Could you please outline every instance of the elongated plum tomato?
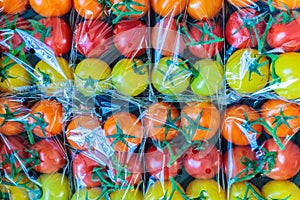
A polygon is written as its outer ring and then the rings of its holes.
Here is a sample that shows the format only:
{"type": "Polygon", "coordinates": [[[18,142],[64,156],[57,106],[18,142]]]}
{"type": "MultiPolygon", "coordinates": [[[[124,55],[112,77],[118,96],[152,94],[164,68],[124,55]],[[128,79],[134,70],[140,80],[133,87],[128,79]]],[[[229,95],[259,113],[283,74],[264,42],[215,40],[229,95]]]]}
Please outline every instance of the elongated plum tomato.
{"type": "Polygon", "coordinates": [[[172,18],[162,18],[153,28],[151,32],[151,43],[153,48],[157,51],[164,56],[170,56],[180,54],[183,52],[186,47],[185,42],[182,35],[180,34],[179,29],[176,24],[176,20],[172,18]]]}
{"type": "Polygon", "coordinates": [[[257,194],[261,195],[260,191],[259,190],[256,186],[249,182],[239,182],[232,184],[230,187],[229,196],[229,200],[242,199],[246,197],[247,200],[257,200],[257,199],[250,188],[251,187],[257,194]]]}
{"type": "Polygon", "coordinates": [[[194,19],[198,20],[202,20],[214,18],[220,11],[221,10],[223,5],[223,1],[221,0],[207,1],[209,0],[189,0],[188,3],[187,9],[187,13],[194,19]]]}
{"type": "Polygon", "coordinates": [[[170,17],[179,15],[184,9],[185,9],[187,0],[152,0],[150,1],[152,9],[159,15],[163,17],[170,17]]]}
{"type": "Polygon", "coordinates": [[[186,194],[188,198],[192,199],[196,199],[200,197],[202,192],[204,192],[205,196],[207,199],[216,200],[225,200],[225,193],[223,189],[215,180],[211,179],[207,180],[195,179],[189,183],[186,189],[186,194]]]}
{"type": "Polygon", "coordinates": [[[227,0],[227,2],[234,6],[239,7],[254,7],[256,6],[256,2],[259,0],[227,0]]]}
{"type": "Polygon", "coordinates": [[[132,0],[128,1],[118,0],[110,0],[110,2],[113,6],[112,7],[112,13],[118,17],[121,17],[121,19],[125,18],[126,19],[128,18],[133,19],[137,19],[142,17],[147,13],[149,6],[149,0],[132,0]]]}
{"type": "Polygon", "coordinates": [[[103,3],[102,5],[98,0],[73,0],[73,5],[75,9],[79,15],[86,19],[90,19],[92,20],[96,19],[100,19],[104,18],[107,14],[107,8],[103,7],[103,3]]]}
{"type": "Polygon", "coordinates": [[[105,134],[108,139],[109,142],[113,144],[113,148],[117,151],[124,152],[132,151],[137,148],[137,146],[141,143],[143,136],[143,132],[142,128],[141,123],[136,116],[130,113],[126,112],[120,112],[113,115],[107,119],[105,123],[103,129],[104,127],[105,134]]]}
{"type": "Polygon", "coordinates": [[[17,135],[21,133],[25,130],[24,126],[22,123],[18,122],[28,111],[28,109],[24,106],[22,101],[21,99],[9,98],[0,98],[0,132],[6,136],[17,135]]]}
{"type": "Polygon", "coordinates": [[[147,44],[148,33],[147,28],[145,24],[139,20],[124,20],[120,22],[119,22],[114,26],[113,35],[114,44],[120,53],[126,57],[133,58],[131,57],[136,57],[140,56],[146,52],[147,44]]]}
{"type": "Polygon", "coordinates": [[[272,180],[265,184],[262,188],[262,193],[263,197],[267,200],[280,199],[296,200],[300,199],[300,191],[297,185],[294,183],[290,181],[280,181],[272,180]]]}
{"type": "Polygon", "coordinates": [[[181,111],[181,127],[186,134],[190,137],[192,141],[196,141],[199,140],[204,141],[208,140],[214,136],[219,128],[220,124],[220,113],[218,109],[212,103],[206,102],[192,102],[194,103],[190,103],[183,107],[181,111]]]}
{"type": "Polygon", "coordinates": [[[45,17],[56,16],[62,16],[68,13],[72,7],[72,0],[50,0],[52,1],[46,0],[29,0],[30,4],[34,11],[40,15],[45,17]]]}
{"type": "MultiPolygon", "coordinates": [[[[288,10],[292,10],[296,9],[300,7],[300,0],[273,0],[271,1],[273,6],[278,9],[286,11],[288,8],[288,10]]],[[[266,0],[262,0],[267,4],[269,4],[270,1],[266,0]]]]}
{"type": "Polygon", "coordinates": [[[234,52],[229,58],[226,64],[226,68],[225,72],[228,85],[234,90],[241,93],[252,93],[257,91],[265,87],[268,82],[269,78],[269,62],[265,56],[259,54],[257,50],[248,48],[246,49],[240,49],[234,52]]]}
{"type": "Polygon", "coordinates": [[[176,107],[169,103],[163,102],[156,102],[149,106],[143,118],[145,130],[148,136],[154,139],[162,142],[165,138],[168,141],[172,140],[173,138],[177,136],[178,132],[178,130],[173,128],[174,127],[178,127],[180,126],[179,113],[176,107]]]}
{"type": "MultiPolygon", "coordinates": [[[[279,137],[285,137],[290,136],[296,133],[300,128],[300,107],[298,104],[285,101],[278,99],[272,99],[267,101],[266,101],[261,108],[261,115],[263,118],[271,128],[276,130],[276,135],[279,137]],[[284,120],[284,122],[283,120],[279,126],[278,127],[276,120],[280,119],[280,118],[284,120]]],[[[264,125],[264,130],[269,134],[271,134],[269,129],[267,129],[264,125]]]]}
{"type": "Polygon", "coordinates": [[[26,11],[29,6],[28,4],[28,0],[4,0],[0,1],[0,11],[5,14],[13,14],[22,13],[26,11]]]}
{"type": "Polygon", "coordinates": [[[45,99],[37,102],[31,109],[30,115],[29,115],[28,119],[28,123],[35,126],[32,130],[33,133],[38,136],[43,138],[50,137],[60,134],[62,132],[63,124],[63,109],[61,104],[55,100],[49,100],[45,99]]]}
{"type": "Polygon", "coordinates": [[[245,104],[241,104],[243,105],[235,105],[227,108],[224,114],[223,113],[222,132],[221,130],[222,135],[227,141],[237,145],[248,145],[248,144],[253,142],[253,140],[257,140],[258,139],[263,128],[262,125],[258,124],[253,125],[250,127],[244,126],[248,123],[250,123],[260,118],[260,114],[254,109],[245,104]]]}
{"type": "MultiPolygon", "coordinates": [[[[56,56],[60,56],[67,53],[71,49],[72,39],[72,35],[70,27],[62,18],[56,17],[52,17],[48,18],[44,18],[38,21],[40,23],[46,27],[51,29],[48,37],[45,37],[44,42],[47,46],[51,48],[56,56]]],[[[41,34],[37,32],[33,36],[39,40],[41,40],[41,34]]]]}
{"type": "Polygon", "coordinates": [[[87,57],[98,57],[100,56],[109,50],[112,45],[112,29],[106,22],[98,20],[87,20],[77,24],[76,28],[74,32],[74,40],[75,48],[82,54],[87,57]]]}
{"type": "Polygon", "coordinates": [[[87,197],[90,200],[104,200],[104,198],[99,199],[99,197],[102,193],[102,189],[98,187],[93,187],[91,188],[81,188],[76,191],[73,195],[71,199],[72,200],[86,200],[87,197]]]}
{"type": "Polygon", "coordinates": [[[184,190],[180,184],[176,182],[175,183],[177,186],[177,188],[173,186],[172,182],[168,181],[162,181],[158,180],[153,183],[153,184],[149,186],[148,190],[146,192],[144,199],[147,200],[154,200],[163,199],[165,198],[169,200],[182,200],[184,199],[177,189],[180,189],[184,194],[184,190]],[[172,197],[171,199],[171,195],[172,193],[172,197]],[[171,192],[174,191],[174,193],[171,192]]]}

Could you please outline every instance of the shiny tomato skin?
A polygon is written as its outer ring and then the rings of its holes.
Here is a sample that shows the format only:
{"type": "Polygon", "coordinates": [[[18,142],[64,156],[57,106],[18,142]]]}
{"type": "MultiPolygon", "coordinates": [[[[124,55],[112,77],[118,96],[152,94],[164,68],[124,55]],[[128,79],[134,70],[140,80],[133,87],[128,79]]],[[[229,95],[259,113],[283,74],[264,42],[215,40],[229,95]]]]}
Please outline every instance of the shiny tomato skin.
{"type": "Polygon", "coordinates": [[[212,144],[208,142],[208,146],[204,145],[203,149],[199,150],[198,151],[197,146],[192,146],[188,148],[184,155],[184,167],[188,174],[193,177],[199,179],[210,179],[212,178],[219,172],[222,160],[221,155],[217,148],[212,144]]]}
{"type": "Polygon", "coordinates": [[[7,14],[12,14],[23,13],[27,10],[29,6],[28,4],[28,0],[2,0],[4,1],[0,1],[0,9],[2,13],[7,14]]]}
{"type": "Polygon", "coordinates": [[[227,2],[236,7],[252,7],[256,6],[256,2],[259,0],[227,0],[227,2]]]}
{"type": "MultiPolygon", "coordinates": [[[[67,161],[66,160],[66,156],[64,152],[61,144],[57,143],[59,141],[49,140],[41,140],[37,142],[29,149],[39,152],[38,153],[39,159],[40,161],[38,165],[34,166],[33,167],[34,170],[41,173],[47,173],[49,174],[57,172],[64,167],[67,161]]],[[[34,155],[30,155],[31,158],[34,155]]]]}
{"type": "MultiPolygon", "coordinates": [[[[223,40],[222,42],[216,42],[209,44],[205,44],[189,45],[189,50],[193,55],[198,57],[201,58],[210,58],[214,56],[222,50],[224,44],[223,40]]],[[[204,28],[204,24],[210,29],[212,34],[219,38],[223,38],[223,32],[219,24],[216,23],[210,20],[205,21],[207,22],[198,22],[194,25],[204,28]]],[[[197,27],[193,26],[191,26],[190,30],[189,28],[189,33],[195,42],[204,42],[210,40],[215,40],[211,37],[210,37],[206,34],[203,36],[201,35],[205,33],[202,33],[197,27]]]]}
{"type": "Polygon", "coordinates": [[[296,184],[292,182],[287,180],[285,181],[271,180],[262,187],[262,193],[263,197],[267,200],[280,199],[296,200],[300,199],[300,190],[296,184]]]}
{"type": "MultiPolygon", "coordinates": [[[[129,14],[124,16],[123,18],[126,19],[128,18],[133,19],[137,19],[142,17],[148,12],[149,4],[149,0],[130,0],[132,1],[128,1],[127,5],[132,9],[132,10],[131,10],[127,9],[127,7],[123,5],[121,5],[117,6],[117,9],[123,12],[132,12],[133,9],[134,10],[139,12],[139,14],[129,14]],[[137,4],[141,4],[142,5],[137,5],[137,4]],[[136,5],[133,5],[134,4],[136,5]]],[[[109,0],[112,5],[116,5],[125,2],[122,0],[109,0]]],[[[113,8],[112,10],[114,14],[118,16],[118,15],[115,9],[113,8]]]]}
{"type": "Polygon", "coordinates": [[[187,0],[151,0],[151,6],[154,11],[159,15],[163,17],[169,17],[176,16],[182,12],[185,9],[187,0]]]}
{"type": "Polygon", "coordinates": [[[255,22],[255,26],[257,30],[258,34],[260,38],[257,38],[254,31],[254,28],[251,29],[251,33],[246,27],[244,27],[240,29],[240,27],[245,25],[244,24],[246,19],[251,20],[253,20],[253,18],[258,18],[256,17],[260,15],[256,10],[250,8],[246,8],[238,10],[233,13],[232,13],[227,21],[225,31],[225,36],[228,43],[232,46],[239,49],[242,48],[249,48],[257,46],[258,42],[258,40],[262,37],[265,27],[265,21],[258,22],[260,23],[255,22]]]}
{"type": "MultiPolygon", "coordinates": [[[[72,39],[72,35],[70,27],[62,18],[56,17],[52,17],[48,18],[44,18],[38,21],[47,28],[51,27],[50,36],[45,38],[44,42],[47,46],[51,48],[56,56],[60,56],[67,53],[71,49],[72,39]]],[[[41,34],[37,33],[36,32],[33,36],[39,40],[41,39],[41,34]]]]}
{"type": "Polygon", "coordinates": [[[147,45],[148,33],[147,28],[145,24],[139,20],[124,20],[119,22],[114,26],[113,35],[114,44],[120,53],[126,57],[133,58],[131,57],[136,57],[140,56],[146,52],[147,45]]]}
{"type": "Polygon", "coordinates": [[[107,14],[107,9],[105,8],[103,8],[102,4],[99,3],[98,0],[73,0],[73,4],[74,8],[80,16],[81,16],[86,19],[94,20],[96,19],[100,19],[104,18],[107,14]]]}
{"type": "Polygon", "coordinates": [[[40,15],[45,17],[56,16],[62,16],[68,13],[72,7],[72,0],[50,0],[52,1],[46,0],[29,0],[31,6],[34,11],[40,15]]]}
{"type": "Polygon", "coordinates": [[[268,139],[264,144],[263,146],[267,151],[276,153],[275,164],[274,168],[272,170],[269,174],[265,174],[269,177],[275,180],[286,180],[291,178],[295,176],[298,172],[300,168],[300,149],[296,144],[291,141],[284,142],[284,140],[280,140],[284,143],[285,150],[281,150],[274,140],[275,139],[268,139]]]}
{"type": "Polygon", "coordinates": [[[213,179],[206,180],[196,179],[189,183],[186,189],[186,194],[189,199],[198,199],[202,191],[205,191],[205,195],[206,199],[213,200],[225,200],[225,193],[222,187],[218,182],[213,179]]]}
{"type": "Polygon", "coordinates": [[[221,10],[223,5],[223,1],[221,0],[210,1],[204,0],[189,0],[188,3],[187,9],[187,13],[194,19],[199,20],[205,20],[213,18],[217,16],[217,15],[221,10]]]}
{"type": "Polygon", "coordinates": [[[87,20],[77,24],[77,25],[74,32],[74,44],[76,49],[82,54],[87,57],[98,57],[100,56],[109,50],[112,45],[112,35],[113,37],[112,29],[106,22],[99,20],[87,20]]]}

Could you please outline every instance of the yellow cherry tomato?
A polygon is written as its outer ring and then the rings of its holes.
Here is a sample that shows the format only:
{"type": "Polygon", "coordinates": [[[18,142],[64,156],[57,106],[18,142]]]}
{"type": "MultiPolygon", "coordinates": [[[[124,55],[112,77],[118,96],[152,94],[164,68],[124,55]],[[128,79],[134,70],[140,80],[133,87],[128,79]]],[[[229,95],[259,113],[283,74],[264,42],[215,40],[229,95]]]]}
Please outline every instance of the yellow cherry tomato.
{"type": "Polygon", "coordinates": [[[95,187],[91,188],[82,188],[76,191],[73,195],[71,199],[72,200],[87,200],[85,199],[94,200],[104,200],[104,198],[99,199],[97,199],[101,196],[102,192],[101,188],[95,187]]]}
{"type": "Polygon", "coordinates": [[[300,191],[296,184],[290,181],[270,181],[264,185],[262,189],[262,194],[265,199],[266,197],[266,200],[283,199],[294,200],[299,200],[300,198],[300,191]]]}
{"type": "Polygon", "coordinates": [[[143,195],[141,191],[137,189],[132,190],[122,189],[121,190],[117,190],[111,193],[110,196],[110,200],[121,200],[119,199],[126,200],[143,200],[143,195]]]}
{"type": "Polygon", "coordinates": [[[258,188],[254,185],[250,183],[243,182],[239,182],[231,185],[229,195],[229,200],[233,200],[242,199],[246,197],[247,199],[248,200],[256,200],[258,199],[254,194],[252,191],[253,190],[259,195],[261,196],[261,194],[258,188]],[[248,188],[248,192],[247,189],[247,184],[249,185],[248,188]],[[250,186],[253,189],[251,190],[250,191],[250,186]]]}
{"type": "Polygon", "coordinates": [[[201,195],[207,199],[205,200],[225,200],[225,193],[222,187],[214,180],[204,180],[196,179],[189,183],[189,184],[186,189],[186,194],[189,198],[193,199],[195,198],[199,198],[201,195]]]}
{"type": "MultiPolygon", "coordinates": [[[[171,182],[169,181],[164,181],[162,182],[159,180],[157,181],[149,187],[145,195],[144,200],[156,200],[161,199],[165,197],[169,200],[182,200],[184,199],[178,190],[176,190],[176,187],[173,187],[171,182]],[[173,191],[174,191],[173,195],[171,199],[169,199],[172,192],[173,191]]],[[[179,189],[183,192],[184,192],[183,188],[177,183],[176,183],[179,189]]]]}

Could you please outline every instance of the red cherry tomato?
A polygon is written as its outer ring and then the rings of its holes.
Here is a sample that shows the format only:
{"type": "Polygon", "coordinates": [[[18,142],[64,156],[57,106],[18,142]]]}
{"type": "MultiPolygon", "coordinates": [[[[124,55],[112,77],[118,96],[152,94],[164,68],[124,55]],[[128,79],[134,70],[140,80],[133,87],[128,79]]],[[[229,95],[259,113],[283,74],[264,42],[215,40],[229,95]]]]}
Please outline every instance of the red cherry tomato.
{"type": "Polygon", "coordinates": [[[56,16],[62,16],[68,13],[72,7],[72,0],[29,0],[30,4],[34,11],[38,13],[40,15],[45,17],[56,16]]]}

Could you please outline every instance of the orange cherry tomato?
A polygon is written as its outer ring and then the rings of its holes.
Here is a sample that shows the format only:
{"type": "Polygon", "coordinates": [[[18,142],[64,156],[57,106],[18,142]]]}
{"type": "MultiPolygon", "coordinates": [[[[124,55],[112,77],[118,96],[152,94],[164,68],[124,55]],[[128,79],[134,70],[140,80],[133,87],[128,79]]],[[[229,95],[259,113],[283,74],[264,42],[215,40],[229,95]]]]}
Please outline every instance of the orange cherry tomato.
{"type": "Polygon", "coordinates": [[[104,18],[107,14],[107,9],[103,7],[103,5],[97,0],[73,0],[74,7],[76,11],[77,11],[79,15],[87,19],[93,19],[104,18]]]}
{"type": "Polygon", "coordinates": [[[72,0],[29,0],[32,9],[40,15],[45,17],[56,16],[62,16],[68,13],[72,7],[72,0]]]}
{"type": "Polygon", "coordinates": [[[150,1],[152,9],[158,14],[163,17],[170,16],[168,17],[176,16],[182,12],[185,8],[187,0],[152,0],[150,1]]]}
{"type": "Polygon", "coordinates": [[[213,137],[216,133],[220,125],[220,113],[218,109],[211,103],[207,102],[201,102],[197,103],[192,103],[185,106],[181,111],[181,127],[187,134],[191,136],[191,140],[193,141],[198,140],[207,140],[213,137]],[[202,127],[202,129],[198,127],[199,128],[194,129],[194,127],[196,127],[198,126],[202,127]]]}
{"type": "Polygon", "coordinates": [[[114,6],[116,7],[112,9],[113,13],[118,16],[118,15],[122,14],[121,15],[125,14],[125,12],[129,12],[121,18],[128,18],[135,19],[143,17],[147,12],[149,8],[149,1],[147,0],[132,0],[128,1],[120,0],[110,0],[111,4],[113,4],[113,8],[114,6]],[[138,11],[138,13],[136,14],[130,14],[134,11],[138,11]],[[122,11],[119,14],[118,13],[117,15],[118,11],[122,11]],[[131,9],[128,9],[129,8],[131,9]]]}
{"type": "Polygon", "coordinates": [[[232,144],[241,145],[248,145],[253,138],[254,138],[258,139],[260,135],[261,134],[257,134],[257,133],[261,133],[263,128],[262,125],[256,124],[251,126],[251,129],[255,130],[256,133],[252,133],[252,131],[247,129],[247,126],[246,115],[248,119],[248,122],[251,122],[261,117],[260,116],[259,113],[255,110],[247,105],[234,105],[236,106],[228,107],[223,116],[222,132],[222,136],[228,141],[234,143],[232,144]],[[252,135],[252,134],[256,134],[254,137],[252,135]]]}
{"type": "Polygon", "coordinates": [[[208,0],[189,0],[188,4],[187,9],[188,14],[193,18],[197,20],[201,20],[214,18],[220,11],[223,5],[223,0],[216,0],[212,1],[208,0]]]}
{"type": "Polygon", "coordinates": [[[104,125],[104,128],[105,134],[108,139],[108,140],[116,151],[125,152],[134,150],[141,142],[142,141],[143,133],[141,123],[136,116],[130,113],[126,112],[120,112],[113,115],[107,119],[104,125]]]}
{"type": "Polygon", "coordinates": [[[148,136],[156,140],[163,141],[165,139],[168,141],[173,139],[178,134],[178,130],[177,130],[171,127],[178,127],[180,126],[179,113],[177,109],[169,103],[163,102],[158,102],[153,104],[147,109],[146,113],[143,118],[144,122],[145,129],[148,136]]]}
{"type": "MultiPolygon", "coordinates": [[[[67,127],[66,133],[66,137],[70,145],[79,150],[86,150],[89,148],[87,140],[82,144],[77,143],[80,142],[76,140],[76,136],[83,133],[94,134],[93,131],[95,129],[101,126],[101,122],[97,117],[97,116],[85,114],[81,114],[76,116],[71,120],[71,121],[67,127]]],[[[81,137],[83,136],[78,136],[81,137]]]]}
{"type": "Polygon", "coordinates": [[[63,109],[61,104],[55,100],[49,100],[45,99],[38,102],[31,108],[31,112],[29,117],[28,118],[28,122],[29,124],[33,124],[35,125],[33,129],[32,130],[33,133],[38,136],[43,138],[47,137],[51,137],[60,134],[62,131],[63,123],[62,125],[63,115],[63,109]]]}
{"type": "MultiPolygon", "coordinates": [[[[282,10],[286,10],[286,8],[290,9],[291,10],[296,9],[300,7],[300,0],[272,0],[272,5],[276,8],[282,10]]],[[[268,4],[270,2],[267,0],[263,0],[264,2],[268,4]]]]}
{"type": "Polygon", "coordinates": [[[5,14],[13,14],[22,13],[27,10],[28,6],[28,0],[1,0],[0,3],[0,11],[4,13],[5,14]]]}
{"type": "Polygon", "coordinates": [[[259,0],[227,0],[227,2],[234,6],[239,7],[244,7],[253,6],[257,4],[255,3],[259,0]]]}

